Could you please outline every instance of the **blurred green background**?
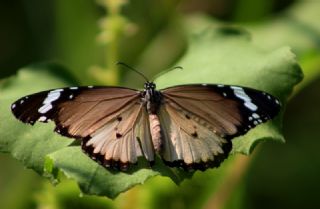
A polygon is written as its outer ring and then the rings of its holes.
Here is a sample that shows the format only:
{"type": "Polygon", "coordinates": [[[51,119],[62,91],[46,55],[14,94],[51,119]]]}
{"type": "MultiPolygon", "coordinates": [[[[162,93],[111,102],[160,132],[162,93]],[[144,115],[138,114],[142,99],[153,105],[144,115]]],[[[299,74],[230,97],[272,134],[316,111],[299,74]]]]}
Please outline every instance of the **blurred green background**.
{"type": "Polygon", "coordinates": [[[67,208],[244,208],[320,208],[319,199],[320,177],[320,134],[318,130],[320,123],[320,23],[320,1],[314,0],[194,0],[162,0],[158,1],[138,0],[127,1],[113,0],[67,0],[0,0],[0,78],[2,79],[15,74],[18,69],[28,64],[46,61],[58,62],[70,69],[70,73],[82,84],[116,84],[140,88],[143,80],[131,72],[116,69],[115,62],[119,60],[137,68],[150,77],[171,66],[183,53],[187,46],[186,41],[190,34],[201,30],[209,25],[238,25],[247,29],[252,35],[253,42],[261,48],[273,49],[286,45],[291,47],[303,69],[305,78],[295,91],[289,102],[284,120],[284,134],[288,143],[280,144],[270,142],[260,144],[250,158],[236,156],[223,166],[227,167],[240,166],[232,169],[216,186],[216,181],[210,182],[214,170],[204,173],[197,173],[192,180],[187,180],[178,188],[169,179],[162,177],[152,179],[142,186],[137,186],[112,201],[106,198],[82,195],[74,182],[67,180],[55,187],[32,171],[23,168],[21,164],[8,155],[0,153],[0,197],[1,209],[50,208],[54,209],[67,208]]]}

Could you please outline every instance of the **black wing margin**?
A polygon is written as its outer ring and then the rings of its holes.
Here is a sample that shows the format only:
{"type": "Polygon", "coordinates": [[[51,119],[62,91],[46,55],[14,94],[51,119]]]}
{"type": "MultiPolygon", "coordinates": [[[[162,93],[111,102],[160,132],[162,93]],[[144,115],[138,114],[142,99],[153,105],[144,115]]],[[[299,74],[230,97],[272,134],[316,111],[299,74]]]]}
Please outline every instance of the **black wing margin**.
{"type": "Polygon", "coordinates": [[[70,87],[68,88],[62,88],[39,92],[34,94],[28,95],[21,98],[14,102],[11,106],[11,110],[15,117],[21,121],[29,124],[34,125],[37,121],[42,122],[47,122],[54,119],[57,112],[58,112],[59,104],[63,103],[63,102],[71,100],[79,94],[85,89],[91,88],[89,87],[70,87]]]}
{"type": "Polygon", "coordinates": [[[265,92],[239,86],[217,85],[195,84],[170,87],[161,91],[163,98],[163,103],[159,114],[162,127],[164,131],[163,140],[163,147],[162,158],[167,165],[174,167],[181,167],[187,170],[204,170],[210,167],[218,167],[223,160],[227,158],[232,146],[231,138],[245,134],[254,127],[275,117],[279,112],[281,105],[279,100],[273,96],[265,92]]]}

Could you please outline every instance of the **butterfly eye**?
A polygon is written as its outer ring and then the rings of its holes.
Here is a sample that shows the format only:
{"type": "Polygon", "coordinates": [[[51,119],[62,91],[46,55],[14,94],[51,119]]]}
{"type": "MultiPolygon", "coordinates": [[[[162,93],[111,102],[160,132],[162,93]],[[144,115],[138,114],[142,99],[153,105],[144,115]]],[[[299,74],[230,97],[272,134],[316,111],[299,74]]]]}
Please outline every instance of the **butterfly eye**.
{"type": "Polygon", "coordinates": [[[156,85],[152,82],[148,83],[147,84],[147,88],[151,89],[155,89],[156,87],[156,85]]]}

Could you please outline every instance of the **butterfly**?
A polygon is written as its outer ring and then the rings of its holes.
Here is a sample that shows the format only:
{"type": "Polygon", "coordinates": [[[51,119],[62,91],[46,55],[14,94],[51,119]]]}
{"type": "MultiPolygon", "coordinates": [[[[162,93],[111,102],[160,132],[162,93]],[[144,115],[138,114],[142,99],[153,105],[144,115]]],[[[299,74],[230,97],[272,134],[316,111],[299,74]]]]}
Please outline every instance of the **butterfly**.
{"type": "Polygon", "coordinates": [[[265,92],[249,88],[237,86],[216,84],[192,84],[180,85],[158,90],[154,82],[146,81],[143,91],[121,87],[93,86],[71,87],[48,90],[22,97],[12,104],[11,109],[16,118],[25,123],[33,124],[38,121],[43,122],[54,121],[56,126],[54,131],[64,136],[81,140],[81,147],[85,153],[104,167],[125,171],[133,164],[137,164],[139,157],[144,157],[152,166],[157,154],[165,164],[171,167],[178,167],[188,170],[205,170],[212,167],[218,167],[223,160],[227,158],[232,148],[231,139],[244,134],[254,127],[275,117],[279,112],[281,105],[277,98],[265,92]]]}

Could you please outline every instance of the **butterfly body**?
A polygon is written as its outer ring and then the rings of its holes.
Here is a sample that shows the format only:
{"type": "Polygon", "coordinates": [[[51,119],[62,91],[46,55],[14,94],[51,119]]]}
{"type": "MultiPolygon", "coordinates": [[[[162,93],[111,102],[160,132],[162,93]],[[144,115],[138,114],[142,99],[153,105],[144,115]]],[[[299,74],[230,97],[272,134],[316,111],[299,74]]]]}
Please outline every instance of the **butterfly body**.
{"type": "Polygon", "coordinates": [[[150,114],[157,114],[158,111],[160,106],[162,97],[161,92],[160,92],[156,90],[156,85],[152,82],[146,82],[144,86],[144,91],[141,92],[142,99],[147,109],[147,112],[150,114]]]}
{"type": "Polygon", "coordinates": [[[277,115],[280,109],[280,101],[268,93],[244,87],[212,84],[195,84],[175,86],[160,90],[156,89],[155,82],[146,82],[142,91],[120,87],[73,87],[57,89],[41,92],[23,97],[12,104],[11,108],[14,115],[23,122],[33,124],[37,121],[43,122],[54,121],[56,125],[55,131],[64,136],[75,138],[81,140],[83,151],[88,154],[91,158],[106,167],[117,169],[126,170],[130,165],[138,163],[138,157],[143,157],[152,164],[157,153],[168,166],[179,167],[189,170],[204,170],[210,167],[218,167],[223,160],[227,157],[232,147],[231,138],[244,134],[256,126],[271,119],[277,115]]]}

